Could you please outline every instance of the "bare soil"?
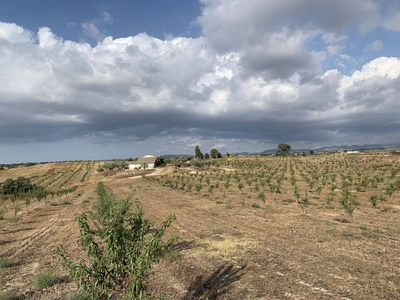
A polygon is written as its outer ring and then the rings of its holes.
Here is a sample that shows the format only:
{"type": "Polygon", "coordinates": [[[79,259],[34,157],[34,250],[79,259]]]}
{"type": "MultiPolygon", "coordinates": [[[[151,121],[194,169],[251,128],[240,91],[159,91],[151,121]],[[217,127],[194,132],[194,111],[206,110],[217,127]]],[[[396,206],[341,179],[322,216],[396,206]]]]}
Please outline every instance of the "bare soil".
{"type": "MultiPolygon", "coordinates": [[[[92,164],[73,164],[65,162],[0,171],[0,181],[21,176],[56,176],[57,172],[83,168],[71,180],[80,187],[73,193],[54,202],[61,204],[64,200],[72,204],[52,206],[43,202],[33,202],[27,207],[20,203],[22,210],[14,217],[14,204],[8,200],[2,203],[0,208],[4,213],[4,219],[0,221],[0,258],[11,259],[13,266],[0,268],[0,291],[6,292],[13,290],[26,299],[67,299],[68,295],[76,290],[76,286],[61,268],[54,254],[54,247],[60,244],[79,258],[82,253],[76,242],[79,234],[75,218],[94,203],[96,183],[100,181],[112,189],[117,198],[124,198],[132,195],[133,199],[139,201],[149,219],[159,222],[171,211],[178,217],[167,234],[177,234],[180,240],[164,261],[154,267],[148,283],[150,289],[168,299],[394,299],[400,299],[400,192],[396,192],[376,209],[368,201],[370,195],[368,191],[358,197],[360,204],[354,212],[354,221],[341,209],[338,197],[328,206],[324,199],[331,193],[327,187],[319,196],[312,188],[309,192],[309,197],[314,204],[303,208],[294,200],[292,188],[288,179],[281,184],[281,194],[267,193],[265,205],[248,186],[241,191],[232,185],[228,190],[228,196],[224,199],[221,189],[209,194],[205,188],[198,192],[164,186],[153,179],[169,174],[169,178],[199,171],[191,169],[181,170],[170,167],[154,171],[134,172],[98,173],[92,164]],[[49,288],[39,289],[33,285],[33,275],[45,268],[50,268],[58,277],[57,283],[49,288]],[[91,167],[90,175],[83,183],[79,182],[87,167],[91,167]],[[142,178],[150,174],[154,177],[142,178]]],[[[305,190],[307,184],[299,179],[300,166],[295,168],[300,187],[305,190]]],[[[224,166],[230,173],[236,168],[224,166]]],[[[291,177],[287,169],[286,177],[291,177]]]]}

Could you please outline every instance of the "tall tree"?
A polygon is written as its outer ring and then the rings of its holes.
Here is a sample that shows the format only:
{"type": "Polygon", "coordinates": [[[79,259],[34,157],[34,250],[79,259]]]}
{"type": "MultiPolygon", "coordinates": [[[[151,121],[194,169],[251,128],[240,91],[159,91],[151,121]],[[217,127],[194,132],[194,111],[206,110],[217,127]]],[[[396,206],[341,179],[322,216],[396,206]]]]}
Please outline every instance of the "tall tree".
{"type": "Polygon", "coordinates": [[[278,155],[289,155],[291,148],[291,146],[285,143],[280,143],[278,146],[277,156],[278,155]]]}
{"type": "Polygon", "coordinates": [[[216,149],[214,147],[212,150],[211,148],[210,154],[212,158],[220,158],[221,156],[220,152],[216,149]]]}
{"type": "Polygon", "coordinates": [[[203,155],[198,145],[196,145],[195,150],[195,157],[199,159],[202,159],[203,157],[203,155]]]}

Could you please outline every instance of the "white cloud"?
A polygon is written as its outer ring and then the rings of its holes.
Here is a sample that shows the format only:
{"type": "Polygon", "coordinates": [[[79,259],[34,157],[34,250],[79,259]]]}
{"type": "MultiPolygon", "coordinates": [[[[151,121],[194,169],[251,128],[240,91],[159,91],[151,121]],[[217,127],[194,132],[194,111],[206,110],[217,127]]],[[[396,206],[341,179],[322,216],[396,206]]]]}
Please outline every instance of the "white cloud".
{"type": "Polygon", "coordinates": [[[390,17],[383,21],[383,22],[382,26],[386,29],[394,31],[400,31],[400,11],[397,11],[393,13],[392,14],[390,17]]]}
{"type": "Polygon", "coordinates": [[[50,48],[57,44],[57,43],[62,42],[62,39],[58,38],[52,33],[50,28],[44,27],[43,27],[39,29],[38,34],[39,43],[39,47],[43,48],[48,47],[50,48]]]}
{"type": "Polygon", "coordinates": [[[101,42],[106,38],[106,34],[101,30],[99,29],[99,25],[113,24],[113,19],[111,15],[109,13],[105,12],[101,12],[99,16],[99,18],[88,21],[81,23],[81,27],[84,34],[97,41],[97,42],[101,42]]]}
{"type": "Polygon", "coordinates": [[[101,41],[104,40],[105,36],[98,28],[95,23],[96,22],[83,22],[81,25],[82,31],[83,29],[84,34],[92,38],[97,41],[101,41]]]}
{"type": "Polygon", "coordinates": [[[109,13],[105,12],[101,12],[100,15],[101,20],[104,22],[112,24],[113,23],[113,19],[109,13]]]}
{"type": "Polygon", "coordinates": [[[0,38],[13,43],[28,43],[32,42],[32,35],[30,31],[26,30],[22,27],[14,23],[10,23],[0,22],[0,38]]]}
{"type": "Polygon", "coordinates": [[[350,38],[346,35],[340,33],[332,32],[327,32],[329,33],[324,33],[322,36],[323,41],[326,43],[331,44],[343,42],[349,39],[350,38]]]}
{"type": "MultiPolygon", "coordinates": [[[[40,28],[37,34],[38,43],[34,43],[30,32],[15,24],[0,23],[0,36],[9,42],[1,43],[0,106],[4,112],[0,123],[0,138],[8,140],[58,140],[75,137],[92,136],[91,140],[101,140],[109,143],[124,140],[142,141],[161,135],[169,139],[169,145],[184,144],[187,148],[196,145],[233,147],[234,143],[261,142],[289,141],[313,141],[334,143],[332,132],[349,137],[387,130],[387,126],[397,121],[400,68],[399,58],[382,57],[369,62],[348,77],[337,70],[323,71],[321,66],[327,57],[326,52],[338,59],[338,65],[344,61],[357,62],[343,51],[348,37],[341,31],[347,26],[366,26],[375,22],[376,6],[370,1],[335,1],[324,7],[317,0],[276,2],[255,0],[249,1],[203,0],[204,11],[199,20],[205,35],[197,38],[173,37],[163,40],[144,34],[115,39],[104,35],[95,21],[82,23],[82,28],[87,35],[99,41],[96,46],[64,40],[56,36],[46,27],[40,28]],[[311,51],[309,45],[316,38],[326,51],[311,51]],[[322,9],[322,15],[316,15],[310,9],[315,6],[322,9]],[[348,11],[357,6],[359,10],[348,11]]],[[[101,16],[104,22],[112,22],[112,17],[105,13],[101,16]]],[[[379,49],[379,41],[371,44],[371,49],[379,49]]]]}
{"type": "Polygon", "coordinates": [[[341,53],[344,49],[345,47],[344,45],[334,44],[335,45],[330,45],[326,47],[327,51],[329,54],[330,55],[337,55],[341,53]]]}
{"type": "Polygon", "coordinates": [[[375,51],[377,52],[382,50],[384,46],[382,40],[376,40],[371,43],[365,46],[364,51],[375,51]]]}

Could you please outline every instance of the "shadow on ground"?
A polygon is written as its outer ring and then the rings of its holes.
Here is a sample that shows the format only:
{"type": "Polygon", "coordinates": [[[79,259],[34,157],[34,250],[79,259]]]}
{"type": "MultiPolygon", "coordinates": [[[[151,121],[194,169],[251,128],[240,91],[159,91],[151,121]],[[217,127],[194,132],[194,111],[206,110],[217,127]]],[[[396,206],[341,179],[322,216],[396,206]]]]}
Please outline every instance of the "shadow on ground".
{"type": "Polygon", "coordinates": [[[211,275],[205,278],[204,276],[200,275],[195,277],[193,281],[188,288],[188,291],[182,299],[183,300],[203,299],[214,300],[218,299],[219,297],[229,291],[232,283],[239,280],[243,275],[243,271],[246,267],[246,265],[239,268],[231,264],[224,264],[216,269],[211,275]]]}

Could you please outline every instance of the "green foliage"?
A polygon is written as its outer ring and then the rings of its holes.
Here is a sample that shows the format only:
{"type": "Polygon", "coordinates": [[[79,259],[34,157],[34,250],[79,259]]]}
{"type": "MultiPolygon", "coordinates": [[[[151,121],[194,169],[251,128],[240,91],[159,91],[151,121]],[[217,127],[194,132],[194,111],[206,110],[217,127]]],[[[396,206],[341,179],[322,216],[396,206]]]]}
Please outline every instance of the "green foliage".
{"type": "Polygon", "coordinates": [[[196,184],[195,186],[195,190],[198,192],[200,192],[202,188],[202,184],[196,184]]]}
{"type": "Polygon", "coordinates": [[[126,299],[145,299],[149,296],[144,283],[153,264],[158,262],[166,253],[175,241],[175,237],[170,237],[164,242],[162,238],[166,230],[176,218],[173,214],[168,215],[158,228],[152,228],[152,223],[144,218],[144,214],[138,205],[133,206],[129,198],[117,201],[113,198],[111,192],[105,188],[103,184],[99,183],[97,189],[98,203],[91,212],[82,214],[78,219],[78,224],[80,231],[80,237],[79,242],[89,259],[78,261],[72,260],[70,255],[64,250],[63,246],[58,246],[57,251],[63,266],[75,281],[80,289],[95,299],[107,299],[111,297],[122,297],[126,299]]]}
{"type": "Polygon", "coordinates": [[[264,192],[260,192],[258,195],[258,197],[264,204],[266,201],[265,197],[266,199],[265,194],[264,192]]]}
{"type": "Polygon", "coordinates": [[[21,211],[21,208],[18,204],[14,206],[14,217],[16,217],[18,212],[21,211]]]}
{"type": "Polygon", "coordinates": [[[91,169],[92,168],[88,168],[87,170],[86,168],[86,171],[80,180],[80,181],[82,184],[85,180],[88,174],[91,169]]]}
{"type": "Polygon", "coordinates": [[[112,160],[114,161],[107,162],[105,163],[96,170],[100,172],[107,170],[111,171],[116,169],[117,170],[121,170],[128,169],[128,164],[124,161],[116,160],[112,160]]]}
{"type": "Polygon", "coordinates": [[[0,194],[7,196],[5,197],[10,197],[13,201],[17,198],[25,198],[23,199],[29,198],[29,200],[37,195],[45,193],[44,188],[34,184],[32,184],[29,178],[21,177],[16,178],[18,179],[8,179],[0,185],[0,194]]]}
{"type": "Polygon", "coordinates": [[[162,157],[159,156],[156,158],[155,165],[157,167],[165,166],[166,164],[165,159],[162,157]]]}
{"type": "Polygon", "coordinates": [[[19,295],[18,294],[16,290],[12,290],[10,291],[6,291],[0,292],[0,299],[5,300],[20,300],[24,299],[24,297],[19,295]]]}
{"type": "Polygon", "coordinates": [[[199,159],[203,159],[203,155],[198,145],[196,145],[195,150],[195,158],[199,159]]]}
{"type": "Polygon", "coordinates": [[[180,156],[176,157],[175,157],[169,160],[169,163],[175,167],[179,168],[184,167],[188,166],[187,165],[188,158],[187,157],[183,157],[180,156]]]}
{"type": "Polygon", "coordinates": [[[354,197],[349,190],[344,190],[342,193],[341,203],[342,207],[345,211],[347,213],[354,219],[353,215],[354,211],[358,205],[358,203],[355,199],[354,197]]]}
{"type": "Polygon", "coordinates": [[[279,155],[289,155],[291,148],[291,146],[285,143],[281,143],[278,145],[278,149],[276,154],[279,155]]]}
{"type": "Polygon", "coordinates": [[[5,257],[1,257],[3,258],[0,258],[0,268],[8,268],[13,266],[14,264],[13,260],[5,257]]]}
{"type": "Polygon", "coordinates": [[[73,293],[69,295],[68,295],[67,299],[70,300],[92,300],[92,297],[89,297],[91,296],[84,293],[73,293]]]}
{"type": "Polygon", "coordinates": [[[31,191],[36,187],[31,183],[29,178],[21,177],[16,178],[18,179],[8,179],[2,184],[1,189],[1,193],[4,194],[9,195],[13,195],[22,193],[26,193],[31,191]]]}
{"type": "Polygon", "coordinates": [[[217,149],[213,148],[210,152],[211,158],[215,159],[216,158],[221,158],[222,156],[221,154],[217,149]]]}
{"type": "Polygon", "coordinates": [[[51,286],[55,284],[57,280],[57,276],[50,271],[52,270],[47,269],[43,269],[45,270],[40,271],[34,275],[34,284],[36,288],[42,289],[51,286]]]}
{"type": "Polygon", "coordinates": [[[378,196],[376,195],[372,195],[369,200],[370,200],[371,203],[374,208],[378,207],[377,206],[378,200],[378,196]]]}

